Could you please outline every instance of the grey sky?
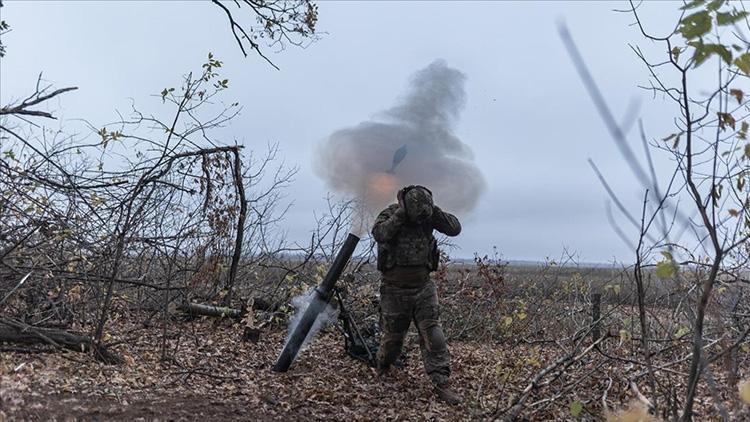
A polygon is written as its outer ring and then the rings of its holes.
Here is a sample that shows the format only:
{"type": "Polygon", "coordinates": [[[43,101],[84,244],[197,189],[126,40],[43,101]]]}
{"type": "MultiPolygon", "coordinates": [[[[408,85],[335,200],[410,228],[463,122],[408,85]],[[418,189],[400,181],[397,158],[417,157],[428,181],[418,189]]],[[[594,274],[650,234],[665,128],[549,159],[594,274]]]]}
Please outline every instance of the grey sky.
{"type": "MultiPolygon", "coordinates": [[[[295,202],[285,222],[291,239],[306,239],[313,225],[313,210],[322,210],[327,188],[313,171],[312,157],[316,145],[337,129],[353,126],[390,107],[405,91],[409,76],[439,58],[466,74],[467,104],[454,131],[474,152],[476,163],[486,176],[487,188],[476,209],[464,219],[464,232],[457,240],[459,257],[490,252],[494,245],[508,259],[556,258],[566,247],[587,261],[631,260],[632,254],[609,226],[605,212],[606,195],[585,160],[592,157],[633,212],[638,213],[643,192],[621,158],[585,92],[557,34],[556,22],[564,19],[614,112],[621,117],[633,99],[642,99],[641,114],[650,137],[659,139],[670,133],[674,106],[637,88],[648,80],[646,70],[627,45],[634,42],[653,52],[653,46],[641,38],[631,15],[611,11],[628,7],[626,2],[413,2],[319,2],[321,39],[306,49],[291,48],[269,57],[282,69],[277,72],[256,56],[242,57],[220,10],[207,2],[189,1],[136,2],[88,1],[23,2],[6,0],[1,14],[14,30],[3,39],[9,51],[0,64],[0,104],[30,93],[39,71],[58,86],[78,85],[81,90],[65,95],[55,105],[57,114],[66,119],[85,118],[98,126],[116,119],[115,109],[128,110],[130,97],[143,107],[157,109],[162,101],[149,96],[178,83],[181,75],[200,66],[209,50],[226,63],[223,73],[231,82],[226,101],[238,100],[245,109],[228,131],[252,150],[263,150],[268,142],[278,142],[285,161],[301,166],[287,197],[295,202]]],[[[676,3],[646,4],[641,12],[648,27],[661,34],[670,32],[678,16],[676,3]]],[[[633,130],[630,137],[635,150],[641,155],[640,141],[633,130]]]]}

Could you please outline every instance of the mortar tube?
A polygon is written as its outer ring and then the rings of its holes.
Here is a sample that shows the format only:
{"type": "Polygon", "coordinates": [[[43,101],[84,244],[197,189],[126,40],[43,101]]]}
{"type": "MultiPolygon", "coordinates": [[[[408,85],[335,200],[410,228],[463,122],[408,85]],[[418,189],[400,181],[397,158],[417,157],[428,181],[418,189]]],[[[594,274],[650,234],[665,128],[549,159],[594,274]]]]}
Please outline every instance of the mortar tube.
{"type": "Polygon", "coordinates": [[[346,266],[355,249],[360,238],[352,233],[349,233],[334,261],[320,285],[314,289],[312,298],[303,316],[291,335],[284,347],[272,369],[274,372],[286,372],[298,354],[299,350],[318,316],[325,308],[331,298],[335,284],[346,266]]]}

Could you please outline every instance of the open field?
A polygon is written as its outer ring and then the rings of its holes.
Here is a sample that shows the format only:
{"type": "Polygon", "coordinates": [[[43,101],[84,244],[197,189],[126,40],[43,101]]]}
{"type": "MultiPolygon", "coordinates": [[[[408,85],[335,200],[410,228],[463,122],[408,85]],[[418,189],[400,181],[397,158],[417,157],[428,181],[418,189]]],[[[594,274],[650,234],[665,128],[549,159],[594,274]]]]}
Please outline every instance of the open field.
{"type": "MultiPolygon", "coordinates": [[[[107,339],[108,347],[123,357],[123,365],[107,365],[86,354],[57,350],[47,345],[34,346],[0,345],[0,420],[201,420],[207,417],[240,420],[415,420],[482,420],[506,417],[518,408],[518,418],[530,420],[599,420],[637,402],[638,391],[653,401],[647,368],[639,356],[639,334],[627,276],[616,270],[546,266],[505,267],[501,262],[487,262],[469,266],[443,267],[436,275],[442,302],[441,314],[453,357],[453,383],[466,401],[455,408],[435,401],[422,369],[416,336],[412,329],[406,345],[406,367],[380,380],[372,368],[347,356],[343,348],[343,337],[336,326],[329,326],[299,357],[288,373],[279,374],[269,371],[284,341],[288,311],[284,306],[275,311],[254,311],[255,318],[262,322],[258,343],[242,341],[244,324],[229,318],[189,317],[172,310],[165,321],[149,312],[133,310],[131,292],[121,292],[107,339]],[[599,323],[602,339],[592,348],[590,286],[596,286],[604,292],[599,323]]],[[[680,332],[682,316],[673,317],[675,307],[651,308],[653,329],[662,336],[671,330],[671,340],[656,341],[653,363],[658,389],[671,389],[678,398],[683,392],[689,356],[687,332],[680,332]]],[[[701,420],[719,419],[713,396],[721,397],[722,405],[737,418],[750,416],[745,405],[739,401],[734,380],[745,378],[750,355],[744,341],[733,361],[718,359],[710,366],[712,386],[702,382],[696,408],[701,420]]],[[[375,272],[364,269],[342,284],[348,287],[345,301],[365,329],[377,305],[375,272]]],[[[707,349],[710,353],[726,343],[714,328],[707,349]]],[[[669,410],[669,403],[660,402],[660,408],[669,410]]]]}

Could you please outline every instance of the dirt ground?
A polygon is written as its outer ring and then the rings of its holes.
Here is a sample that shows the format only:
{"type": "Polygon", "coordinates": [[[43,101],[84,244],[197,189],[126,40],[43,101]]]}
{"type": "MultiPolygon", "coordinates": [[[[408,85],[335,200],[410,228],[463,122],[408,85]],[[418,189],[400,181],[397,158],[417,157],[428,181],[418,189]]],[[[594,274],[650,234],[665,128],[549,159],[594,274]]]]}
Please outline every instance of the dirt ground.
{"type": "MultiPolygon", "coordinates": [[[[495,351],[490,348],[466,344],[452,344],[456,387],[466,399],[463,405],[452,407],[436,401],[422,368],[415,342],[409,343],[410,357],[407,367],[382,380],[376,377],[374,370],[344,354],[341,337],[333,328],[321,334],[308,350],[304,351],[287,373],[280,374],[269,371],[283,343],[282,332],[264,333],[257,344],[240,342],[241,327],[223,323],[217,326],[211,320],[191,324],[196,331],[181,340],[182,344],[171,362],[160,362],[157,338],[162,334],[147,330],[134,341],[117,349],[125,356],[126,364],[115,366],[101,364],[89,356],[72,352],[31,353],[3,350],[0,362],[0,420],[203,420],[207,418],[237,420],[402,420],[429,419],[461,420],[479,417],[475,400],[486,362],[494,360],[495,351]]],[[[493,400],[492,390],[486,387],[481,399],[493,400]]],[[[178,339],[171,339],[170,346],[175,348],[178,339]]]]}
{"type": "MultiPolygon", "coordinates": [[[[450,406],[437,401],[422,367],[416,337],[407,338],[407,365],[383,379],[377,377],[373,369],[343,353],[343,337],[333,327],[322,332],[298,358],[287,373],[275,373],[270,370],[283,344],[285,330],[279,326],[264,330],[257,344],[241,341],[242,324],[206,319],[197,321],[176,323],[169,327],[169,361],[161,361],[162,329],[142,327],[119,319],[112,324],[111,333],[125,333],[109,341],[121,343],[113,348],[126,359],[124,365],[105,365],[84,354],[68,351],[30,350],[0,345],[0,421],[99,421],[120,420],[135,421],[248,420],[491,420],[497,410],[507,409],[511,398],[526,387],[533,375],[560,356],[560,349],[553,345],[533,345],[509,347],[468,342],[451,342],[450,347],[453,358],[453,384],[465,401],[459,406],[450,406]]],[[[592,360],[569,368],[555,379],[554,389],[543,389],[531,396],[527,403],[535,406],[523,415],[528,420],[602,420],[602,396],[605,391],[613,410],[632,402],[632,393],[614,376],[624,368],[605,367],[592,360]],[[572,403],[580,403],[582,408],[575,418],[571,414],[572,403]]],[[[695,403],[704,420],[715,420],[711,403],[702,397],[695,403]]]]}

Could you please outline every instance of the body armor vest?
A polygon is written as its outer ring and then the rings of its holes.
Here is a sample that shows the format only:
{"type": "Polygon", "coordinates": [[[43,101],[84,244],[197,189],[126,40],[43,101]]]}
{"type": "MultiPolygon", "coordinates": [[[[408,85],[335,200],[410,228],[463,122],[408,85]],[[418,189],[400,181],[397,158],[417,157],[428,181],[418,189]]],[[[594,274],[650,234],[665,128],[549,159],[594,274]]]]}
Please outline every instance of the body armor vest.
{"type": "Polygon", "coordinates": [[[434,272],[437,269],[439,257],[437,246],[437,242],[433,234],[431,224],[404,224],[394,238],[389,242],[378,243],[378,257],[377,268],[381,271],[387,271],[397,266],[410,267],[423,266],[434,272]]]}

